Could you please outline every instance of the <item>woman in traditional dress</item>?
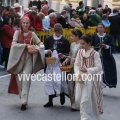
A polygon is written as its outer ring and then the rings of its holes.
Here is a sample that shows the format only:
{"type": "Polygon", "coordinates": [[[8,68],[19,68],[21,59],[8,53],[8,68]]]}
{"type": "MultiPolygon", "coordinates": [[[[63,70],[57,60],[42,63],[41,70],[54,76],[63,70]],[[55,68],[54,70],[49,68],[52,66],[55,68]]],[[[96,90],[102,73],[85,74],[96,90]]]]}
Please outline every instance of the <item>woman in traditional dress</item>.
{"type": "MultiPolygon", "coordinates": [[[[21,21],[21,30],[19,30],[15,31],[13,38],[12,45],[10,53],[9,60],[8,64],[7,69],[8,72],[12,73],[12,74],[8,91],[8,93],[18,94],[18,92],[21,99],[21,110],[26,110],[26,107],[28,103],[28,98],[30,87],[31,81],[31,77],[30,77],[32,73],[36,73],[39,70],[44,68],[44,65],[42,59],[42,55],[44,51],[39,53],[39,51],[38,53],[41,43],[41,41],[40,40],[34,32],[30,31],[29,32],[30,21],[28,17],[23,17],[21,21]],[[31,42],[31,39],[34,38],[34,41],[36,44],[37,45],[35,50],[31,51],[31,53],[27,51],[29,50],[27,49],[31,42]]],[[[43,46],[44,48],[44,45],[43,46]]]]}
{"type": "Polygon", "coordinates": [[[80,40],[81,48],[83,48],[79,50],[77,54],[74,66],[75,78],[74,80],[77,82],[76,94],[79,94],[80,96],[80,119],[83,120],[99,120],[100,114],[103,113],[102,104],[102,93],[101,84],[100,80],[102,72],[102,66],[100,58],[99,53],[92,48],[91,47],[91,41],[90,37],[86,36],[82,36],[80,40]],[[79,90],[78,88],[79,86],[79,90]]]}
{"type": "Polygon", "coordinates": [[[103,82],[110,88],[114,87],[115,88],[116,88],[117,82],[117,76],[116,63],[114,58],[112,54],[112,53],[114,50],[114,43],[112,39],[111,40],[111,36],[105,33],[104,32],[104,25],[100,23],[99,25],[98,23],[97,29],[97,33],[92,36],[92,46],[94,46],[95,50],[99,52],[101,56],[102,64],[104,73],[103,78],[103,82]]]}
{"type": "Polygon", "coordinates": [[[60,102],[62,106],[65,102],[65,94],[69,95],[68,94],[68,88],[67,83],[64,79],[63,81],[64,77],[65,79],[64,74],[62,77],[62,73],[60,69],[60,64],[66,59],[63,59],[64,54],[65,55],[68,55],[70,50],[70,46],[69,42],[66,38],[62,36],[63,29],[61,24],[57,23],[56,25],[55,23],[54,30],[54,34],[50,36],[44,41],[45,49],[46,50],[51,49],[53,51],[52,56],[56,58],[56,60],[54,64],[48,64],[46,70],[46,75],[52,75],[54,74],[55,76],[56,77],[52,76],[51,80],[50,81],[48,77],[46,77],[45,88],[45,92],[49,97],[49,101],[43,106],[45,107],[49,107],[53,106],[53,97],[59,96],[60,94],[60,102]]]}
{"type": "MultiPolygon", "coordinates": [[[[80,48],[80,39],[82,35],[82,32],[80,30],[76,29],[75,29],[71,31],[71,38],[74,42],[71,44],[70,49],[69,58],[66,58],[62,65],[64,66],[70,63],[70,64],[74,64],[77,53],[80,48]]],[[[70,97],[71,107],[71,111],[78,111],[79,109],[79,104],[76,100],[75,102],[75,87],[76,89],[75,85],[75,81],[71,80],[72,81],[68,81],[69,96],[70,97]]],[[[74,72],[73,70],[71,74],[75,73],[74,72]]]]}

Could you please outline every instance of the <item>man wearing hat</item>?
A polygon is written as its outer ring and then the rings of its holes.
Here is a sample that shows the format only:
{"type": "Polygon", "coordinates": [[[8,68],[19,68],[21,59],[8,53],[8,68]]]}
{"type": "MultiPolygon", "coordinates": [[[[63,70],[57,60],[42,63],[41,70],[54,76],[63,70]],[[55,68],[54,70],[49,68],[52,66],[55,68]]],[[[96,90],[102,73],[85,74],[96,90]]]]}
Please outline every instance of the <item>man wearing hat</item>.
{"type": "Polygon", "coordinates": [[[16,16],[20,17],[19,13],[20,11],[20,4],[19,3],[15,3],[14,6],[13,6],[16,12],[16,16]]]}

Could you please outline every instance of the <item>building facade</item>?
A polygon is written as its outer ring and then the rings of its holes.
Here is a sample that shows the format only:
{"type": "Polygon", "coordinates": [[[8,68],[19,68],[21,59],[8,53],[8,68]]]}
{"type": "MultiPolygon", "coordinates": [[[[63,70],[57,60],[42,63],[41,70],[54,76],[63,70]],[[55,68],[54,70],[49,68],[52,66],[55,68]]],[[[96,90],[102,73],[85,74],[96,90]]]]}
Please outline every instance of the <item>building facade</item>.
{"type": "MultiPolygon", "coordinates": [[[[116,6],[120,6],[120,0],[83,0],[83,2],[86,4],[84,5],[96,7],[99,5],[97,4],[102,4],[103,8],[106,4],[107,5],[111,8],[115,7],[116,6]]],[[[52,5],[51,3],[52,8],[54,8],[58,11],[62,11],[61,10],[66,3],[72,3],[73,4],[73,8],[76,8],[78,5],[79,1],[80,1],[82,0],[51,0],[52,5]]]]}
{"type": "Polygon", "coordinates": [[[18,3],[23,7],[28,7],[28,4],[29,0],[2,0],[2,5],[7,6],[13,6],[15,4],[13,3],[18,3]]]}
{"type": "MultiPolygon", "coordinates": [[[[78,5],[79,1],[80,1],[82,0],[48,0],[50,8],[54,8],[56,11],[60,12],[65,4],[68,3],[72,3],[73,4],[73,8],[76,8],[78,5]]],[[[103,6],[107,4],[109,7],[113,8],[115,6],[120,6],[120,0],[83,0],[83,2],[86,4],[84,5],[97,7],[99,5],[97,4],[102,4],[103,6]]],[[[23,8],[23,9],[29,6],[28,5],[28,4],[30,0],[2,0],[3,5],[6,6],[13,6],[15,2],[16,4],[16,2],[20,3],[20,4],[23,8]]]]}

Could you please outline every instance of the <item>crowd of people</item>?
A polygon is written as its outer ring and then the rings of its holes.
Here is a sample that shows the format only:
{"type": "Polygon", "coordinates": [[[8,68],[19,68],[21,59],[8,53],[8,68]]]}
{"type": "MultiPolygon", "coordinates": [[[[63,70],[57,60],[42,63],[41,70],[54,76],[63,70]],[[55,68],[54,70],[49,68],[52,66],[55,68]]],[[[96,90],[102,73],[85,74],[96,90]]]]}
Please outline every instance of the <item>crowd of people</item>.
{"type": "Polygon", "coordinates": [[[104,9],[99,3],[98,8],[87,6],[85,6],[85,11],[83,1],[79,1],[79,6],[74,10],[71,3],[64,5],[63,10],[59,13],[53,9],[50,9],[47,0],[39,1],[30,1],[28,8],[24,8],[24,13],[21,17],[19,14],[20,6],[17,2],[13,7],[0,7],[0,44],[1,42],[0,51],[0,56],[1,60],[0,62],[1,68],[7,68],[7,71],[11,73],[11,78],[8,92],[10,93],[19,94],[21,101],[21,110],[26,110],[26,106],[28,105],[28,97],[30,86],[31,81],[26,81],[24,76],[20,81],[17,75],[26,73],[27,74],[35,73],[39,70],[45,68],[45,73],[49,75],[50,74],[61,74],[62,72],[59,65],[65,66],[70,64],[74,65],[74,69],[69,73],[77,76],[71,81],[67,82],[63,80],[66,76],[65,76],[58,81],[54,77],[50,82],[46,76],[45,88],[45,92],[48,96],[48,101],[43,107],[53,107],[53,98],[59,96],[61,105],[65,104],[65,95],[70,98],[71,106],[71,111],[76,111],[80,110],[81,120],[99,120],[99,115],[103,113],[102,102],[102,90],[106,85],[110,88],[116,88],[117,84],[117,75],[116,64],[113,56],[112,55],[113,52],[120,52],[120,17],[119,13],[120,7],[115,7],[112,11],[106,4],[104,9]],[[46,38],[43,44],[41,41],[33,31],[49,31],[50,29],[54,29],[54,34],[46,38]],[[82,80],[82,75],[88,75],[91,74],[103,74],[103,81],[90,81],[92,82],[82,80]],[[92,35],[83,35],[79,28],[83,28],[88,29],[94,26],[98,27],[96,28],[96,34],[92,35]],[[70,45],[69,41],[62,35],[64,28],[72,28],[71,34],[71,38],[74,42],[70,45]],[[44,61],[45,53],[48,57],[50,53],[51,56],[57,58],[54,64],[45,65],[44,61]],[[29,46],[31,43],[31,38],[35,38],[36,49],[29,53],[29,46]],[[110,27],[110,35],[106,34],[104,30],[106,26],[110,27]],[[116,45],[116,38],[118,41],[118,48],[116,45]],[[90,47],[94,45],[94,49],[90,47]],[[43,49],[45,46],[45,50],[43,49]]]}
{"type": "Polygon", "coordinates": [[[29,29],[31,30],[44,31],[49,31],[49,29],[52,29],[56,23],[60,23],[61,24],[63,28],[79,28],[83,27],[86,29],[90,28],[91,27],[96,26],[100,23],[102,23],[106,28],[106,26],[110,26],[110,33],[116,47],[115,46],[114,52],[120,52],[120,37],[119,32],[120,28],[119,23],[120,19],[119,12],[119,7],[114,8],[113,11],[107,6],[109,5],[105,5],[105,8],[102,7],[102,5],[98,5],[98,8],[91,7],[87,6],[86,5],[85,10],[83,9],[84,5],[85,4],[81,1],[76,9],[72,9],[72,4],[70,3],[66,4],[63,8],[63,9],[60,14],[56,11],[52,9],[49,9],[48,2],[46,0],[42,1],[30,1],[29,6],[29,8],[25,8],[24,10],[24,14],[21,16],[18,14],[20,10],[20,6],[17,2],[13,7],[7,7],[1,6],[0,9],[0,26],[1,36],[0,41],[1,39],[1,45],[3,49],[2,59],[0,64],[2,65],[5,60],[5,67],[7,67],[7,61],[9,53],[10,47],[11,42],[14,31],[20,29],[20,19],[24,16],[25,16],[29,17],[30,21],[30,25],[29,29]],[[116,46],[116,40],[118,40],[118,46],[116,46]],[[7,37],[5,36],[9,36],[9,38],[7,37]]]}

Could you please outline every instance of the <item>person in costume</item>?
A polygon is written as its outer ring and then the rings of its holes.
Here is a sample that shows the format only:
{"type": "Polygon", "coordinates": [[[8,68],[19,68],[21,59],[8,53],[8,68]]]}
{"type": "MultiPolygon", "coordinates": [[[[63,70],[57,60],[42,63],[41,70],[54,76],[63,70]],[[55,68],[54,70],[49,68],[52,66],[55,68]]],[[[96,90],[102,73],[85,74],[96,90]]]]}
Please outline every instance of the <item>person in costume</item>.
{"type": "MultiPolygon", "coordinates": [[[[69,55],[70,57],[65,59],[65,60],[62,65],[64,66],[70,63],[70,64],[74,64],[76,56],[78,51],[81,47],[80,46],[80,39],[82,35],[82,32],[81,31],[77,29],[73,29],[71,32],[71,39],[75,42],[72,43],[70,47],[70,51],[69,55]]],[[[79,109],[79,102],[77,101],[75,101],[75,92],[76,94],[75,90],[76,86],[75,88],[76,84],[75,86],[75,81],[71,80],[72,81],[68,81],[69,96],[70,97],[71,107],[71,111],[78,111],[79,109]]],[[[73,74],[74,74],[74,70],[70,73],[73,74]]]]}
{"type": "Polygon", "coordinates": [[[51,75],[56,74],[54,75],[59,77],[56,77],[52,76],[52,80],[49,80],[49,78],[46,78],[45,87],[45,92],[48,96],[49,97],[49,101],[43,106],[45,107],[49,107],[53,106],[53,97],[59,96],[60,94],[60,102],[62,106],[65,102],[65,94],[68,95],[68,89],[67,82],[64,80],[62,80],[66,77],[65,76],[61,77],[57,76],[62,74],[62,73],[60,69],[60,66],[63,61],[64,61],[63,57],[64,55],[68,55],[70,50],[70,46],[69,42],[66,38],[62,36],[63,29],[61,24],[57,23],[56,25],[55,23],[54,30],[54,34],[50,36],[44,41],[45,49],[46,50],[51,49],[53,53],[52,52],[52,57],[55,57],[56,59],[55,63],[53,64],[48,64],[46,70],[46,75],[53,74],[51,75]]]}
{"type": "Polygon", "coordinates": [[[76,94],[79,94],[80,96],[80,119],[83,120],[99,120],[100,114],[104,113],[103,112],[102,103],[103,96],[102,95],[101,81],[102,70],[102,66],[100,58],[99,53],[92,48],[91,47],[91,41],[90,37],[86,36],[82,36],[80,40],[81,48],[78,52],[75,60],[74,67],[75,76],[74,79],[78,85],[77,84],[76,90],[76,94]],[[79,86],[79,90],[78,88],[79,86]]]}
{"type": "Polygon", "coordinates": [[[100,53],[103,67],[104,74],[103,77],[103,82],[110,88],[114,87],[115,88],[117,84],[117,76],[116,63],[114,58],[112,54],[112,53],[114,50],[114,42],[111,37],[112,36],[107,35],[109,34],[104,33],[104,25],[100,23],[99,25],[98,23],[97,29],[97,33],[92,36],[92,46],[94,46],[94,49],[100,53]]]}
{"type": "Polygon", "coordinates": [[[34,32],[30,31],[29,32],[30,20],[28,17],[23,17],[21,20],[21,30],[19,30],[15,31],[13,38],[10,54],[7,69],[7,71],[11,73],[11,78],[8,90],[8,93],[17,94],[19,93],[19,95],[21,99],[21,110],[26,110],[26,106],[28,105],[28,98],[30,87],[31,81],[31,77],[25,77],[29,75],[31,76],[32,73],[35,73],[40,70],[44,68],[44,49],[41,49],[45,47],[44,46],[41,42],[40,40],[34,32]],[[32,37],[34,40],[35,45],[36,43],[36,49],[30,52],[29,53],[28,48],[31,43],[32,37]]]}

